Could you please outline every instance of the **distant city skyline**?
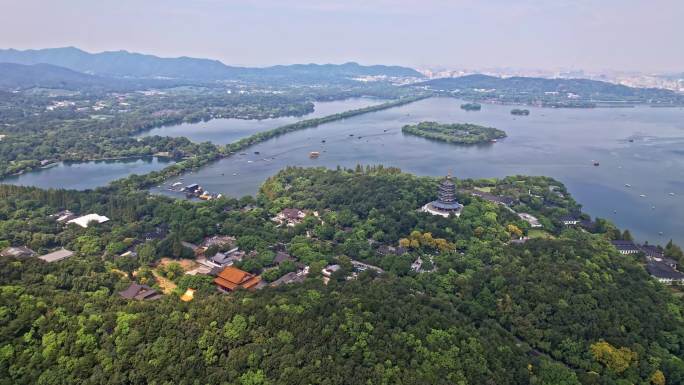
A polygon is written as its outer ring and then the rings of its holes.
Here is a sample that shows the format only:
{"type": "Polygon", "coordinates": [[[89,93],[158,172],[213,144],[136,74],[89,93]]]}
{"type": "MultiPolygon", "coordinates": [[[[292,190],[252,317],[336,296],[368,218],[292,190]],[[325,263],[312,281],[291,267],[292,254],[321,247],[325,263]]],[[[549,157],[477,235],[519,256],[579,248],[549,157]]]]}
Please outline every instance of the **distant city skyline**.
{"type": "Polygon", "coordinates": [[[679,41],[684,34],[684,24],[679,20],[684,13],[684,2],[677,0],[638,1],[634,0],[604,0],[599,3],[588,0],[520,0],[516,1],[496,0],[483,1],[469,0],[374,0],[289,1],[265,0],[198,0],[194,1],[166,0],[99,2],[72,0],[57,2],[26,0],[19,3],[1,0],[3,12],[0,16],[0,47],[22,49],[74,46],[92,52],[124,50],[166,57],[187,56],[216,59],[228,65],[260,66],[300,63],[338,63],[354,61],[364,64],[392,64],[424,69],[476,69],[509,68],[535,70],[636,71],[648,73],[684,73],[684,45],[679,41]]]}

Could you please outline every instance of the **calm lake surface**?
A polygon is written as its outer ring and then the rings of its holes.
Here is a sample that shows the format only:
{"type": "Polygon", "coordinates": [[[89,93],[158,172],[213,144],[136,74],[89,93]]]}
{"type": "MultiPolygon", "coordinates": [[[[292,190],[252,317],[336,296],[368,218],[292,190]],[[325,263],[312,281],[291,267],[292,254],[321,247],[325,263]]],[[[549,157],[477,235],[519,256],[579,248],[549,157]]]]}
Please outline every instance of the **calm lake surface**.
{"type": "MultiPolygon", "coordinates": [[[[481,112],[467,112],[460,109],[461,101],[448,98],[432,98],[404,106],[359,116],[271,139],[246,150],[247,155],[236,155],[207,166],[196,172],[184,175],[184,183],[200,183],[206,190],[233,196],[253,195],[265,179],[287,165],[330,167],[380,164],[398,167],[407,172],[423,175],[441,176],[452,169],[456,177],[464,178],[500,177],[519,174],[551,176],[563,182],[588,214],[613,220],[622,229],[629,228],[639,241],[664,244],[671,238],[684,246],[684,109],[642,107],[619,109],[552,109],[530,108],[531,116],[517,117],[510,114],[512,106],[484,105],[481,112]],[[466,147],[451,145],[401,134],[401,126],[427,120],[446,122],[466,122],[492,126],[506,131],[509,137],[491,145],[466,147]],[[308,159],[309,151],[322,151],[319,159],[308,159]],[[594,160],[601,162],[599,168],[592,165],[594,160]]],[[[158,193],[173,194],[162,188],[152,190],[158,193]]],[[[194,128],[187,127],[185,135],[194,128]]]]}
{"type": "Polygon", "coordinates": [[[227,144],[262,131],[265,131],[302,120],[321,117],[382,103],[387,100],[372,98],[351,98],[344,100],[314,103],[314,112],[300,117],[284,117],[260,120],[228,119],[216,119],[205,122],[193,123],[186,123],[178,125],[155,128],[140,135],[141,136],[150,136],[154,135],[176,137],[185,137],[197,143],[208,141],[218,144],[227,144]]]}
{"type": "Polygon", "coordinates": [[[79,162],[63,162],[51,167],[3,179],[0,183],[30,186],[34,186],[42,188],[61,188],[81,190],[90,189],[106,185],[115,180],[134,174],[140,175],[160,170],[174,163],[166,158],[154,158],[150,157],[137,159],[79,162]]]}

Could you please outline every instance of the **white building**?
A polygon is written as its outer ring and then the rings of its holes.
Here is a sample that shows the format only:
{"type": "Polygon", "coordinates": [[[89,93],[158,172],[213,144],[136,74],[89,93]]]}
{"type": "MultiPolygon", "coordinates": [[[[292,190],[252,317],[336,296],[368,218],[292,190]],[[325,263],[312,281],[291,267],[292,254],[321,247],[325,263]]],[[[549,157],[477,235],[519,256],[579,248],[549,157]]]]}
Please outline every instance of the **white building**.
{"type": "Polygon", "coordinates": [[[109,221],[108,217],[97,214],[87,214],[89,215],[82,216],[68,221],[67,223],[69,224],[73,223],[78,225],[84,228],[87,228],[91,222],[96,222],[99,224],[109,221]]]}

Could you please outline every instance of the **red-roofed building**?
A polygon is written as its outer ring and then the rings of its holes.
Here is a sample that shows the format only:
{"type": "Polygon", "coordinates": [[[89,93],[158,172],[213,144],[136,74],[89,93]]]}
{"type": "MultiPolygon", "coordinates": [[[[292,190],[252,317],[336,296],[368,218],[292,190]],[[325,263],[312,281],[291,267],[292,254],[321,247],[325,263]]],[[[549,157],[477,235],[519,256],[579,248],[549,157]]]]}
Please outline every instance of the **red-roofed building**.
{"type": "Polygon", "coordinates": [[[239,288],[250,290],[254,290],[261,282],[261,278],[232,266],[229,266],[221,271],[214,280],[214,282],[220,290],[227,291],[233,291],[239,288]]]}

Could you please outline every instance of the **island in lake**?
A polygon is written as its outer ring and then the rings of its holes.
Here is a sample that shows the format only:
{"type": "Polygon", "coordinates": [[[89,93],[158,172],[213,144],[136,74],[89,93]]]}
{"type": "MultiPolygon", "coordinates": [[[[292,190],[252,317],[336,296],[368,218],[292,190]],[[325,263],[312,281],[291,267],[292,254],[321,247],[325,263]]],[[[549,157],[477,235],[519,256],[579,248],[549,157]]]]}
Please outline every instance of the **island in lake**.
{"type": "Polygon", "coordinates": [[[421,122],[415,125],[407,125],[402,128],[402,132],[405,133],[455,144],[479,144],[493,142],[499,139],[506,137],[506,133],[499,129],[472,124],[442,124],[435,122],[421,122]]]}
{"type": "Polygon", "coordinates": [[[511,110],[511,114],[513,115],[522,116],[528,116],[530,113],[531,112],[527,109],[516,109],[518,108],[511,110]]]}
{"type": "Polygon", "coordinates": [[[468,111],[480,111],[481,109],[481,105],[478,103],[465,103],[460,106],[461,109],[468,111]]]}

